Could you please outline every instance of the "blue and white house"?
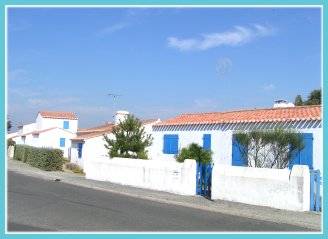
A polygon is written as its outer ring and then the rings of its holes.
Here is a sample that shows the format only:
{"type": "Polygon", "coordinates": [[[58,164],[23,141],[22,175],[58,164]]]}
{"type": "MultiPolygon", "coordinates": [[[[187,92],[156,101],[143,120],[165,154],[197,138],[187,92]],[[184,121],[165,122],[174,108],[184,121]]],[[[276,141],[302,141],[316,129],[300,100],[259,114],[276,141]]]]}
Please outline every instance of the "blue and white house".
{"type": "Polygon", "coordinates": [[[70,139],[76,137],[76,134],[78,126],[78,119],[74,113],[68,112],[50,112],[43,111],[39,112],[35,123],[28,124],[24,125],[18,127],[18,131],[16,135],[12,139],[18,144],[24,144],[36,147],[58,148],[62,150],[64,154],[64,157],[68,157],[70,151],[71,143],[70,139]]]}
{"type": "Polygon", "coordinates": [[[279,128],[286,129],[292,129],[302,134],[304,138],[305,147],[292,162],[291,168],[293,164],[301,164],[308,165],[310,169],[318,169],[322,171],[323,163],[323,141],[322,118],[322,106],[307,106],[297,107],[289,105],[276,105],[276,107],[265,109],[243,110],[225,112],[221,112],[190,114],[184,114],[161,122],[153,126],[153,146],[154,148],[152,157],[161,160],[165,160],[174,161],[174,157],[182,148],[187,146],[192,143],[197,143],[202,146],[213,151],[213,160],[214,164],[230,165],[235,166],[243,166],[241,156],[239,151],[234,145],[234,133],[251,130],[262,130],[279,128]]]}

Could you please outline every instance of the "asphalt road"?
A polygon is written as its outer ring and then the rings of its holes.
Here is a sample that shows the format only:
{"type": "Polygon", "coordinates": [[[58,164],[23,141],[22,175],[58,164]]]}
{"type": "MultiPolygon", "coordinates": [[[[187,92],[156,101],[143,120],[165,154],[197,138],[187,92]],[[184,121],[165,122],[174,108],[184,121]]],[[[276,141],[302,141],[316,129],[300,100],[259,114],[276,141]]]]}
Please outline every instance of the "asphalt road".
{"type": "Polygon", "coordinates": [[[219,213],[151,201],[98,190],[74,186],[60,182],[34,178],[8,171],[8,231],[34,231],[87,232],[200,232],[262,232],[310,231],[308,229],[286,224],[281,224],[228,215],[219,213]]]}

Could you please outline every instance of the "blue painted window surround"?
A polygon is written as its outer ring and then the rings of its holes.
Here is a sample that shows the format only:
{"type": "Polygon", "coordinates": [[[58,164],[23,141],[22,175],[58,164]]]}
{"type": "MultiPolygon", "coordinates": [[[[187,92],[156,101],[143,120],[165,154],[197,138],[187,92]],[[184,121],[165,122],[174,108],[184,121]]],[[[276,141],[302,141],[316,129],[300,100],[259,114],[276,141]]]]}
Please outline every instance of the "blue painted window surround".
{"type": "Polygon", "coordinates": [[[204,134],[203,137],[203,148],[209,150],[211,150],[211,134],[204,134]]]}
{"type": "Polygon", "coordinates": [[[178,134],[165,134],[164,136],[163,149],[163,153],[166,154],[177,154],[178,152],[178,141],[179,139],[178,134]]]}
{"type": "Polygon", "coordinates": [[[63,128],[65,129],[69,129],[69,121],[64,121],[63,124],[63,128]]]}
{"type": "Polygon", "coordinates": [[[65,147],[65,138],[60,138],[60,147],[65,147]]]}

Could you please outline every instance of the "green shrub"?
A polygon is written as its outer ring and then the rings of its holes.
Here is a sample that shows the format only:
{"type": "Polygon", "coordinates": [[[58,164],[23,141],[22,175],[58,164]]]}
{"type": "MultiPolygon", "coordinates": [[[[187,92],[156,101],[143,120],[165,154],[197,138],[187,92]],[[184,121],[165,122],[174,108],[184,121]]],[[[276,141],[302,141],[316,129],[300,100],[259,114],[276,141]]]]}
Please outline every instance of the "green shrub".
{"type": "Polygon", "coordinates": [[[10,138],[10,139],[7,140],[7,148],[10,146],[15,146],[16,144],[16,142],[14,140],[10,138]]]}
{"type": "Polygon", "coordinates": [[[47,171],[55,171],[62,170],[64,162],[63,155],[63,151],[59,149],[40,148],[24,145],[16,145],[15,148],[14,159],[17,160],[30,164],[30,165],[41,169],[47,171]]]}
{"type": "Polygon", "coordinates": [[[84,173],[83,169],[78,166],[77,164],[73,163],[68,163],[66,166],[67,169],[71,170],[75,173],[83,174],[84,173]]]}
{"type": "Polygon", "coordinates": [[[197,161],[195,162],[210,163],[212,162],[212,156],[213,152],[210,150],[202,149],[204,148],[195,143],[191,143],[191,144],[181,150],[178,155],[175,156],[176,161],[181,163],[184,162],[185,159],[193,159],[197,161]]]}

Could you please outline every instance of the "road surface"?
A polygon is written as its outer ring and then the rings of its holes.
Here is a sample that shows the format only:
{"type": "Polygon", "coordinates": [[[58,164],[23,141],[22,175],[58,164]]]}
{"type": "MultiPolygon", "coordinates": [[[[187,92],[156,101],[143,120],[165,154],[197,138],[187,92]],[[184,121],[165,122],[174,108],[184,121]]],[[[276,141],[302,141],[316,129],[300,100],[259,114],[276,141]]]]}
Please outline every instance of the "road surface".
{"type": "Polygon", "coordinates": [[[70,185],[59,181],[39,179],[8,171],[8,231],[37,231],[44,232],[49,231],[72,232],[191,232],[263,232],[311,231],[308,229],[286,224],[281,224],[257,220],[214,212],[163,203],[121,195],[104,191],[70,185]]]}

